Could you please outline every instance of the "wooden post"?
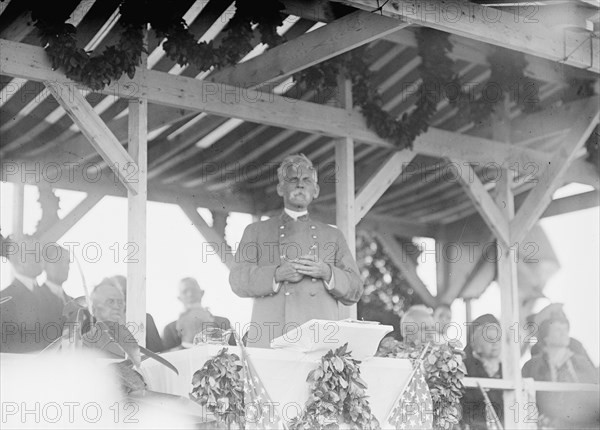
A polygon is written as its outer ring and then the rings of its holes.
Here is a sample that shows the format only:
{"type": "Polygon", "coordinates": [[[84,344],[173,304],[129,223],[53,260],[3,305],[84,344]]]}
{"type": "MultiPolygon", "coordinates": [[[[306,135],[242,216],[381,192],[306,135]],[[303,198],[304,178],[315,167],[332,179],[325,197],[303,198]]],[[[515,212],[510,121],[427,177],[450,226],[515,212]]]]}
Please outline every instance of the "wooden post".
{"type": "MultiPolygon", "coordinates": [[[[132,176],[133,180],[137,182],[137,194],[128,189],[128,242],[126,248],[128,252],[127,259],[127,289],[126,322],[135,328],[133,332],[139,344],[145,347],[146,341],[146,244],[147,224],[146,220],[147,186],[147,111],[148,107],[147,100],[143,98],[129,100],[128,137],[128,152],[138,169],[132,176]]],[[[143,59],[144,66],[148,63],[145,55],[143,59]]]]}
{"type": "MultiPolygon", "coordinates": [[[[349,137],[337,139],[335,145],[336,167],[336,224],[343,234],[354,258],[356,255],[355,206],[354,163],[354,140],[349,137]]],[[[345,79],[340,79],[340,83],[338,87],[340,94],[339,101],[342,106],[348,110],[352,110],[352,101],[351,84],[349,80],[345,79]]],[[[339,313],[340,319],[357,317],[357,310],[356,305],[351,306],[339,305],[339,313]]]]}
{"type": "Polygon", "coordinates": [[[13,183],[13,198],[12,221],[12,235],[18,236],[23,234],[24,206],[24,184],[20,183],[13,183]]]}
{"type": "MultiPolygon", "coordinates": [[[[517,269],[517,254],[514,247],[510,243],[497,237],[497,281],[500,287],[501,295],[501,316],[500,320],[502,349],[501,355],[503,378],[511,381],[514,385],[514,390],[507,390],[503,391],[504,411],[504,428],[528,428],[524,421],[527,412],[526,402],[523,394],[523,389],[520,365],[521,352],[519,334],[519,314],[520,304],[518,292],[517,269]]],[[[507,169],[501,169],[502,174],[496,185],[495,206],[499,211],[508,227],[506,234],[510,238],[510,221],[515,217],[515,211],[511,172],[507,169]]],[[[507,142],[510,137],[508,96],[505,96],[504,105],[495,116],[493,127],[493,135],[495,139],[507,142]]]]}
{"type": "MultiPolygon", "coordinates": [[[[526,413],[524,398],[522,394],[522,382],[520,366],[520,359],[521,355],[519,337],[519,313],[520,303],[518,293],[517,270],[517,255],[515,248],[508,245],[497,239],[497,281],[500,287],[501,295],[501,312],[502,354],[503,378],[510,380],[515,383],[515,390],[504,390],[504,410],[505,428],[522,428],[523,418],[526,413]]],[[[497,184],[498,190],[497,197],[498,207],[504,207],[504,213],[509,221],[514,217],[514,201],[512,191],[510,186],[512,181],[508,170],[502,169],[502,177],[497,184]]]]}
{"type": "Polygon", "coordinates": [[[468,323],[473,321],[472,312],[472,299],[468,298],[470,299],[464,299],[465,307],[465,312],[466,322],[468,323]]]}

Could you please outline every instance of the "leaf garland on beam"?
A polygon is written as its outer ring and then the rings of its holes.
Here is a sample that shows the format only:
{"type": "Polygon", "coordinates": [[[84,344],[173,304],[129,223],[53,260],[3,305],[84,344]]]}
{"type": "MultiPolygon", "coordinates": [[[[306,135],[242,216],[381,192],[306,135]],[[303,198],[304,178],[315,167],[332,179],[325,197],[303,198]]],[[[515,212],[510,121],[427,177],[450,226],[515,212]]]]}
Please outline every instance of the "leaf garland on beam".
{"type": "Polygon", "coordinates": [[[398,149],[411,148],[415,138],[428,129],[430,122],[437,110],[437,106],[446,83],[454,80],[453,62],[448,55],[452,48],[448,34],[422,27],[415,30],[418,45],[417,50],[422,60],[418,68],[422,80],[415,92],[416,96],[415,108],[409,113],[405,113],[399,120],[383,109],[383,103],[368,65],[365,46],[301,72],[295,76],[297,82],[309,88],[315,88],[323,91],[327,88],[336,87],[339,74],[351,79],[354,105],[360,107],[369,128],[373,129],[379,136],[394,142],[398,149]]]}
{"type": "Polygon", "coordinates": [[[61,11],[49,10],[48,4],[41,2],[33,2],[29,7],[42,44],[46,49],[54,69],[62,69],[67,77],[83,84],[93,90],[101,90],[125,74],[133,80],[136,66],[141,65],[142,54],[144,50],[144,32],[149,24],[159,38],[166,38],[163,47],[168,57],[182,67],[192,64],[201,71],[224,67],[235,64],[253,48],[253,26],[257,25],[261,36],[261,42],[273,47],[285,39],[277,34],[277,27],[283,24],[283,4],[276,0],[264,0],[259,3],[248,0],[236,0],[236,13],[225,27],[223,40],[217,47],[214,41],[198,42],[188,29],[183,19],[171,16],[148,0],[122,0],[119,11],[121,15],[118,24],[121,28],[118,42],[106,48],[101,54],[92,56],[82,48],[77,46],[77,28],[67,23],[68,15],[65,8],[61,11]]]}

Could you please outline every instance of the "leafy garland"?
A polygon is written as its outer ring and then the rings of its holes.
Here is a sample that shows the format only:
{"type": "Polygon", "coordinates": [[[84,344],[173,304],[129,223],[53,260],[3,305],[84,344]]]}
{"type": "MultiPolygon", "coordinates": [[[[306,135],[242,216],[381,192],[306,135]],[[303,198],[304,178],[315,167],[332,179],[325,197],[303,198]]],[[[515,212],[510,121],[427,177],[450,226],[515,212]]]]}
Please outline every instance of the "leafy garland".
{"type": "Polygon", "coordinates": [[[202,368],[194,373],[192,381],[193,387],[190,399],[206,407],[208,411],[214,414],[218,422],[225,423],[229,428],[232,423],[238,424],[240,428],[244,428],[245,415],[243,387],[244,383],[241,371],[242,367],[240,356],[228,352],[228,348],[222,348],[215,357],[206,361],[202,368]]]}
{"type": "Polygon", "coordinates": [[[300,85],[321,90],[336,87],[338,76],[344,76],[351,80],[354,105],[360,107],[369,127],[374,130],[379,136],[395,143],[398,149],[411,148],[415,138],[427,130],[431,119],[437,110],[439,89],[454,79],[452,68],[454,63],[448,56],[452,46],[446,33],[436,31],[426,28],[417,28],[415,32],[418,44],[418,52],[422,60],[418,68],[422,81],[416,91],[417,99],[414,109],[399,120],[383,109],[383,103],[368,64],[365,47],[354,50],[348,53],[298,73],[295,78],[300,85]]]}
{"type": "MultiPolygon", "coordinates": [[[[459,423],[461,417],[460,400],[464,391],[463,379],[466,371],[462,362],[462,351],[449,344],[436,344],[430,347],[428,354],[423,362],[426,380],[432,397],[434,417],[434,428],[449,430],[459,423]]],[[[409,345],[387,337],[382,343],[378,352],[378,356],[401,358],[410,358],[413,362],[419,358],[425,345],[415,346],[409,345]]]]}
{"type": "Polygon", "coordinates": [[[285,40],[276,33],[277,26],[282,25],[284,16],[281,12],[283,5],[277,0],[264,0],[259,3],[248,0],[237,0],[235,14],[224,29],[224,37],[219,45],[214,41],[198,42],[187,28],[182,18],[173,16],[150,0],[122,0],[119,11],[121,15],[119,22],[121,28],[119,40],[115,45],[108,46],[101,54],[92,56],[82,48],[77,46],[77,28],[65,22],[68,17],[68,12],[63,5],[63,10],[49,10],[49,4],[56,8],[55,3],[33,2],[29,6],[41,43],[45,47],[54,69],[62,69],[68,78],[80,82],[94,90],[100,90],[125,74],[130,78],[134,78],[136,66],[140,66],[144,45],[144,30],[150,25],[157,37],[166,39],[162,45],[168,57],[182,67],[191,64],[201,71],[228,66],[236,63],[252,49],[253,26],[257,24],[261,35],[261,42],[274,46],[285,40]]]}
{"type": "Polygon", "coordinates": [[[372,413],[366,394],[366,384],[360,377],[359,361],[351,358],[351,354],[347,350],[347,343],[334,351],[331,350],[321,358],[321,363],[319,367],[310,372],[307,378],[310,384],[310,396],[302,415],[294,420],[290,427],[294,430],[329,429],[339,429],[340,417],[351,429],[380,429],[379,423],[372,413]]]}
{"type": "MultiPolygon", "coordinates": [[[[30,9],[42,43],[51,59],[53,68],[61,68],[69,78],[82,83],[94,90],[100,90],[126,73],[130,78],[134,77],[136,66],[140,65],[144,46],[144,31],[149,24],[158,38],[165,39],[162,46],[168,57],[182,67],[191,64],[200,71],[222,68],[236,63],[253,48],[253,29],[257,24],[262,42],[272,47],[286,40],[275,31],[283,22],[283,4],[278,0],[264,0],[260,2],[249,0],[236,0],[236,12],[223,31],[224,36],[220,41],[198,42],[188,29],[182,18],[170,14],[150,0],[121,0],[120,36],[117,44],[106,47],[101,54],[92,56],[77,45],[77,28],[65,22],[69,14],[64,5],[57,14],[54,3],[32,2],[30,9]]],[[[460,84],[453,71],[454,63],[448,55],[453,48],[447,33],[419,27],[415,32],[418,52],[422,61],[418,68],[422,80],[416,92],[416,102],[414,108],[399,119],[383,109],[383,103],[368,65],[363,47],[298,73],[296,77],[300,87],[326,91],[337,86],[338,76],[345,76],[351,80],[353,89],[353,103],[361,109],[369,127],[382,137],[395,143],[398,149],[411,148],[415,138],[427,130],[442,97],[447,97],[448,84],[460,84]]],[[[498,49],[489,59],[493,71],[488,82],[498,83],[504,93],[516,84],[515,92],[517,99],[525,82],[524,70],[526,63],[524,56],[512,57],[508,62],[498,49]]],[[[461,90],[460,96],[450,101],[459,107],[459,112],[480,123],[491,114],[495,103],[481,96],[477,101],[461,90]]]]}

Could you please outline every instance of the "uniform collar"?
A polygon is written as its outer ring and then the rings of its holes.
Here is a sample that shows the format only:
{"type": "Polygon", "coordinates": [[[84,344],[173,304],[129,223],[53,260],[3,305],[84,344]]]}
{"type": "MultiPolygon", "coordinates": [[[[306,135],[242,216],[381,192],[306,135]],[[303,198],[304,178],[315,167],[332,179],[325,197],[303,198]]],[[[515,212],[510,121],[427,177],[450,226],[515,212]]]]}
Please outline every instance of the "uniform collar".
{"type": "Polygon", "coordinates": [[[295,221],[299,220],[301,221],[305,221],[309,220],[309,218],[308,211],[300,211],[302,212],[294,211],[290,210],[286,208],[284,208],[284,209],[281,216],[282,220],[287,221],[295,221]]]}
{"type": "Polygon", "coordinates": [[[14,274],[15,279],[21,283],[29,290],[33,292],[36,287],[38,286],[35,278],[31,278],[23,275],[15,271],[14,274]]]}

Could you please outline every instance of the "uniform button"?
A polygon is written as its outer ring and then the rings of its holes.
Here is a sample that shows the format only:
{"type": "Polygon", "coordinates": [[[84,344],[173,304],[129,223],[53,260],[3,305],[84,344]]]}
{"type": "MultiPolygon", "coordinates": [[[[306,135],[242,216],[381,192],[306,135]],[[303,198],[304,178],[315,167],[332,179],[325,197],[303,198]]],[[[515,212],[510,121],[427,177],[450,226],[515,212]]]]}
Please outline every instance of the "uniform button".
{"type": "Polygon", "coordinates": [[[288,296],[292,293],[288,292],[285,292],[284,295],[286,296],[288,296]]]}
{"type": "Polygon", "coordinates": [[[285,255],[281,255],[280,258],[280,259],[284,259],[285,257],[285,255]]]}
{"type": "Polygon", "coordinates": [[[312,236],[313,239],[317,239],[317,236],[315,235],[312,236]]]}
{"type": "Polygon", "coordinates": [[[282,225],[278,228],[283,229],[285,228],[284,225],[282,225]]]}
{"type": "Polygon", "coordinates": [[[280,237],[284,238],[282,237],[285,237],[285,235],[286,234],[282,233],[281,232],[280,237]]]}
{"type": "Polygon", "coordinates": [[[312,297],[316,296],[316,292],[311,291],[311,292],[308,294],[312,297]]]}
{"type": "Polygon", "coordinates": [[[316,278],[312,278],[311,280],[312,282],[316,282],[316,278]]]}
{"type": "Polygon", "coordinates": [[[316,226],[312,225],[309,227],[314,230],[315,228],[316,230],[316,226]]]}

